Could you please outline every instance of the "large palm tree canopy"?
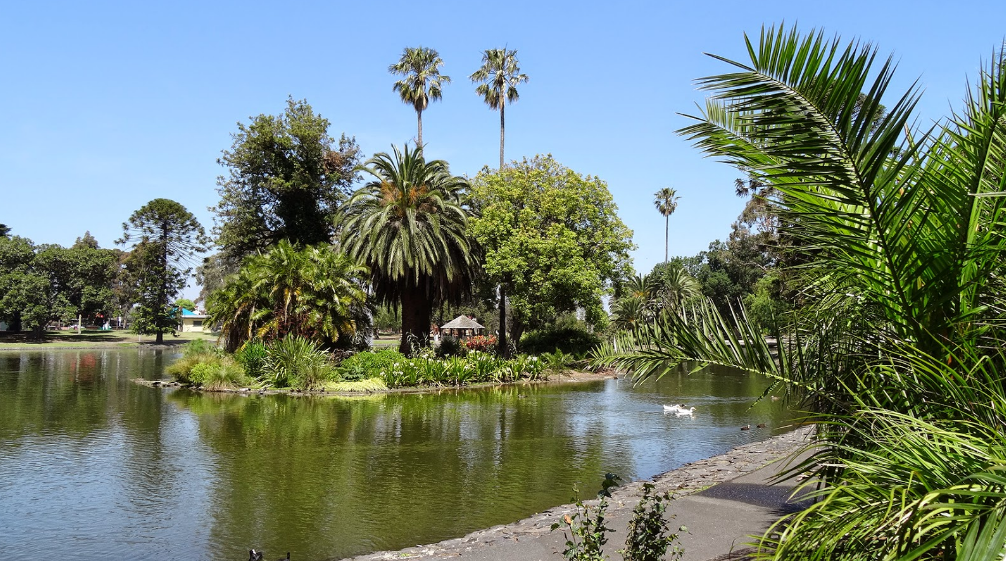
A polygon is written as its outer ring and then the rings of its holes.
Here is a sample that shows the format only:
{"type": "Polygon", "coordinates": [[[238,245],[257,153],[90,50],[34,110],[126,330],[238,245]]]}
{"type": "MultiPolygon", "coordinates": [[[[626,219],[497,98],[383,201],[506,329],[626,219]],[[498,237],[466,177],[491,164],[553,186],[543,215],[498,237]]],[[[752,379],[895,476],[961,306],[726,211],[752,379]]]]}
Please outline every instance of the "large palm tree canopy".
{"type": "Polygon", "coordinates": [[[410,336],[421,338],[428,335],[434,302],[456,300],[471,292],[471,281],[477,266],[467,232],[468,209],[462,205],[462,197],[469,184],[464,178],[451,175],[447,163],[442,160],[425,161],[421,148],[410,149],[407,144],[403,150],[393,147],[393,155],[379,153],[369,160],[363,170],[374,178],[357,191],[343,208],[339,223],[342,233],[342,243],[347,253],[370,266],[372,283],[379,298],[388,303],[401,303],[403,324],[402,352],[411,350],[406,338],[410,336]]]}
{"type": "Polygon", "coordinates": [[[440,73],[440,68],[444,63],[435,49],[420,47],[414,48],[405,48],[399,62],[388,67],[389,73],[405,76],[393,84],[393,90],[399,93],[403,102],[412,105],[417,113],[419,122],[418,143],[422,147],[422,112],[427,109],[430,102],[442,99],[442,85],[451,83],[451,77],[440,73]]]}
{"type": "Polygon", "coordinates": [[[517,51],[505,49],[487,49],[483,54],[483,65],[469,77],[474,82],[482,82],[475,90],[481,96],[489,107],[500,112],[500,170],[504,164],[505,108],[506,104],[516,102],[519,96],[516,86],[521,83],[529,81],[527,75],[521,73],[516,56],[517,51]]]}
{"type": "Polygon", "coordinates": [[[489,49],[483,52],[482,66],[469,77],[474,82],[481,82],[476,91],[490,108],[497,110],[509,102],[511,104],[519,99],[517,85],[528,81],[528,75],[520,73],[519,62],[516,57],[518,51],[505,49],[489,49]]]}
{"type": "Polygon", "coordinates": [[[655,207],[662,216],[668,217],[675,212],[680,197],[676,194],[676,190],[672,188],[666,187],[655,193],[655,199],[654,201],[655,207]]]}
{"type": "Polygon", "coordinates": [[[466,235],[467,211],[460,203],[462,192],[469,186],[464,178],[450,175],[448,164],[442,160],[425,161],[420,148],[409,149],[407,145],[403,152],[393,146],[393,157],[381,152],[367,161],[363,170],[374,178],[355,193],[344,207],[342,225],[344,246],[349,254],[368,263],[376,276],[395,282],[402,280],[417,282],[422,276],[438,276],[441,271],[452,281],[457,272],[470,266],[470,245],[466,235]]]}

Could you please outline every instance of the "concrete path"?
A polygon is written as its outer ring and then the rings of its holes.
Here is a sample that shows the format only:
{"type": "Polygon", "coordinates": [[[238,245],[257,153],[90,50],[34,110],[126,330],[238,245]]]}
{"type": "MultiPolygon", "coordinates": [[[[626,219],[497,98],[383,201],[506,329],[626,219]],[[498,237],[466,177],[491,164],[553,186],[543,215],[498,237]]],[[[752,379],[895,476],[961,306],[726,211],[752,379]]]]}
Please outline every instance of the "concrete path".
{"type": "MultiPolygon", "coordinates": [[[[670,491],[674,497],[668,510],[675,518],[668,523],[672,530],[683,525],[689,529],[680,539],[685,561],[700,561],[742,559],[754,536],[760,535],[783,514],[799,509],[805,505],[789,501],[794,485],[792,481],[770,485],[771,478],[788,464],[787,460],[807,443],[811,428],[806,427],[759,442],[741,446],[725,454],[684,466],[653,479],[657,492],[670,491]]],[[[394,552],[381,552],[355,557],[345,561],[425,560],[456,559],[470,561],[561,561],[565,542],[561,529],[551,532],[550,525],[573,511],[573,505],[563,505],[514,523],[478,531],[464,537],[425,546],[418,546],[394,552]]],[[[617,488],[610,500],[607,514],[608,526],[616,530],[609,535],[605,550],[611,560],[622,559],[616,551],[624,546],[627,525],[641,492],[641,482],[637,482],[617,488]]]]}

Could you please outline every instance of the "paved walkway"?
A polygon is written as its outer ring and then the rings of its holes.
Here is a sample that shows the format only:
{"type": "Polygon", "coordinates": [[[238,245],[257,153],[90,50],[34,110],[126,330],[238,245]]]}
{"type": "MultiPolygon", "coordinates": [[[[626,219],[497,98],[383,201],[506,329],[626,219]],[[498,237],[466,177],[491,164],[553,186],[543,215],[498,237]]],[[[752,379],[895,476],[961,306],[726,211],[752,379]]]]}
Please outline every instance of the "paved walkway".
{"type": "MultiPolygon", "coordinates": [[[[676,517],[668,523],[672,529],[684,524],[689,531],[679,539],[684,551],[683,561],[703,561],[744,558],[743,553],[754,535],[760,535],[783,514],[798,509],[801,505],[789,501],[794,484],[790,481],[770,486],[769,480],[789,463],[784,460],[805,445],[811,429],[806,427],[761,442],[743,445],[725,454],[690,464],[653,479],[658,492],[669,490],[676,497],[667,510],[676,517]]],[[[573,510],[572,505],[563,505],[514,523],[478,531],[464,537],[425,546],[418,546],[394,552],[380,552],[351,558],[347,561],[421,560],[458,559],[468,561],[555,561],[561,559],[565,541],[561,530],[550,531],[551,524],[573,510]]],[[[621,559],[617,552],[624,544],[626,527],[640,495],[641,484],[636,482],[617,489],[610,500],[607,514],[608,526],[616,530],[609,537],[605,550],[611,560],[621,559]]]]}

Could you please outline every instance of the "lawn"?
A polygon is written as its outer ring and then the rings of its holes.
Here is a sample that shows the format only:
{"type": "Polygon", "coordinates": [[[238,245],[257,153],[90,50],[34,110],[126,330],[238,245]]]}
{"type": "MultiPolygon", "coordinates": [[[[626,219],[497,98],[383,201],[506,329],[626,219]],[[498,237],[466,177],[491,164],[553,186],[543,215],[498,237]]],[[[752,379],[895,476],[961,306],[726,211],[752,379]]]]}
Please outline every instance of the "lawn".
{"type": "MultiPolygon", "coordinates": [[[[69,348],[92,347],[111,347],[145,345],[153,344],[155,338],[151,335],[140,336],[131,332],[119,330],[108,331],[92,330],[84,330],[79,334],[75,331],[46,331],[41,340],[33,338],[30,333],[18,333],[0,332],[0,350],[11,348],[69,348]]],[[[181,333],[176,336],[165,335],[163,345],[179,345],[198,338],[216,342],[216,335],[208,333],[193,333],[181,333]]]]}

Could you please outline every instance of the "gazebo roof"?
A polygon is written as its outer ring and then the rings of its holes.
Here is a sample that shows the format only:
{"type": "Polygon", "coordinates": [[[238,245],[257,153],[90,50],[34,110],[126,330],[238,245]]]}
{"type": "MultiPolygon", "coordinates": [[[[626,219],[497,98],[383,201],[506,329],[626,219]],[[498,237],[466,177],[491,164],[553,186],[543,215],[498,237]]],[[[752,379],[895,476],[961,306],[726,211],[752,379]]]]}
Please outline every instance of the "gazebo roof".
{"type": "Polygon", "coordinates": [[[443,329],[484,329],[484,327],[469,317],[462,315],[440,327],[443,329]]]}

